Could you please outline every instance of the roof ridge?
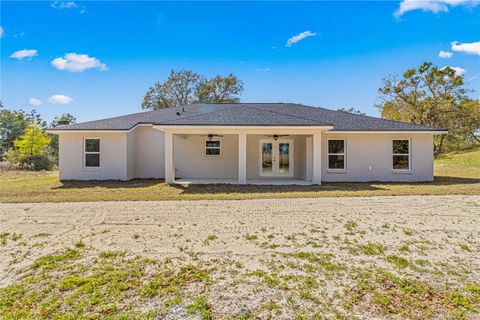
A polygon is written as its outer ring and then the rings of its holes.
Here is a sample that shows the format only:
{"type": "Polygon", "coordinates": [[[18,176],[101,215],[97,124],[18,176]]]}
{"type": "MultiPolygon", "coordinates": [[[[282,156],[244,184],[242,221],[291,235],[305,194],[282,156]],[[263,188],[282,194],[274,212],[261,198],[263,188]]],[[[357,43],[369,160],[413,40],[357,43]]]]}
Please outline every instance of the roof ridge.
{"type": "MultiPolygon", "coordinates": [[[[247,106],[247,108],[251,108],[257,110],[265,111],[278,114],[283,116],[287,116],[304,120],[311,121],[312,119],[305,118],[297,116],[298,115],[293,115],[280,112],[271,110],[266,110],[250,106],[247,106]]],[[[326,124],[330,125],[332,124],[326,123],[321,123],[324,125],[326,124]]]]}
{"type": "MultiPolygon", "coordinates": [[[[220,110],[216,110],[209,112],[183,117],[180,119],[186,119],[194,117],[201,116],[208,114],[214,113],[216,112],[220,112],[233,109],[237,107],[232,106],[232,107],[225,109],[220,110]]],[[[180,118],[177,118],[172,120],[166,121],[164,122],[167,123],[173,122],[178,120],[180,118]]],[[[201,104],[189,104],[190,106],[193,105],[203,105],[201,104]]],[[[189,106],[187,105],[182,105],[178,107],[189,106]]],[[[209,105],[207,104],[202,104],[205,105],[209,105]]]]}

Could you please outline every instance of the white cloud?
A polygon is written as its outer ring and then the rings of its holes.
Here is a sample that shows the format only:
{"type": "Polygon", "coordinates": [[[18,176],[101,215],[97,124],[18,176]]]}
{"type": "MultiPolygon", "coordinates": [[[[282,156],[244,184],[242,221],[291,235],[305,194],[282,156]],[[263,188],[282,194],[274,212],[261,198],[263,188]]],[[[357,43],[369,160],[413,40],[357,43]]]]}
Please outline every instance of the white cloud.
{"type": "Polygon", "coordinates": [[[266,72],[272,70],[269,68],[259,68],[254,71],[258,72],[266,72]]]}
{"type": "Polygon", "coordinates": [[[451,58],[453,55],[453,53],[451,52],[441,50],[438,54],[439,57],[442,58],[451,58]]]}
{"type": "Polygon", "coordinates": [[[460,67],[459,67],[446,66],[441,69],[444,69],[448,67],[454,70],[455,71],[455,75],[458,76],[463,76],[467,71],[464,69],[460,67]]]}
{"type": "Polygon", "coordinates": [[[1,26],[0,27],[0,38],[3,38],[5,34],[4,28],[1,26]]]}
{"type": "Polygon", "coordinates": [[[464,43],[460,44],[456,41],[455,41],[451,43],[451,50],[459,52],[463,52],[469,54],[480,55],[480,41],[469,43],[464,43]]]}
{"type": "Polygon", "coordinates": [[[94,57],[90,57],[86,54],[68,53],[63,58],[59,57],[51,61],[51,64],[56,68],[60,70],[67,70],[73,72],[82,72],[88,69],[94,68],[98,68],[99,70],[104,71],[108,70],[107,66],[101,62],[101,61],[94,57]]]}
{"type": "Polygon", "coordinates": [[[54,104],[68,104],[72,102],[73,100],[72,98],[64,95],[52,95],[48,100],[49,103],[54,104]]]}
{"type": "Polygon", "coordinates": [[[76,3],[73,1],[55,1],[51,3],[51,7],[55,9],[61,10],[66,9],[76,8],[78,7],[76,3]]]}
{"type": "Polygon", "coordinates": [[[38,99],[34,98],[30,98],[28,101],[28,104],[32,106],[39,106],[43,103],[38,99]]]}
{"type": "Polygon", "coordinates": [[[448,12],[450,7],[459,6],[474,7],[480,4],[480,0],[403,0],[394,15],[398,17],[409,11],[417,10],[421,10],[425,12],[431,12],[435,13],[444,12],[448,12]]]}
{"type": "Polygon", "coordinates": [[[35,49],[25,49],[17,51],[10,55],[10,58],[14,58],[20,60],[24,59],[25,58],[30,59],[33,57],[38,55],[38,51],[35,49]]]}
{"type": "Polygon", "coordinates": [[[291,37],[292,38],[289,38],[285,46],[287,47],[291,47],[294,44],[299,42],[304,39],[308,37],[316,36],[317,34],[310,31],[305,31],[301,33],[291,37]]]}

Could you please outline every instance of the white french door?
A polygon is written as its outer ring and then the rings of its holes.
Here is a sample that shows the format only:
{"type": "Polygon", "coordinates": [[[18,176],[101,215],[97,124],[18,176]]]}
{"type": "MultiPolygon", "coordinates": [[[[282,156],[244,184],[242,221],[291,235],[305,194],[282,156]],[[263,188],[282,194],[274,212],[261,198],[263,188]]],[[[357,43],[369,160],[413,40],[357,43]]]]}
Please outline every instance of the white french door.
{"type": "Polygon", "coordinates": [[[293,177],[294,173],[294,144],[292,139],[261,139],[259,149],[260,154],[259,175],[261,176],[284,177],[293,177]]]}

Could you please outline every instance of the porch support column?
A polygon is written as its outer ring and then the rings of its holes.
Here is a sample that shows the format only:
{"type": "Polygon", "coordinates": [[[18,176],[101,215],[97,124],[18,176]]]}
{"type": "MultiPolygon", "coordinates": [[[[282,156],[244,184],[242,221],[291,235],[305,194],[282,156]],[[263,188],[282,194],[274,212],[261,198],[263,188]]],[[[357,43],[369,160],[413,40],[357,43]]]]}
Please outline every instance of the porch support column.
{"type": "Polygon", "coordinates": [[[238,136],[238,183],[241,184],[246,184],[247,180],[246,175],[247,149],[247,138],[246,133],[239,133],[238,136]]]}
{"type": "Polygon", "coordinates": [[[322,135],[321,131],[320,131],[313,133],[313,146],[312,150],[313,160],[313,166],[312,183],[320,185],[321,183],[321,142],[322,135]]]}
{"type": "Polygon", "coordinates": [[[165,170],[165,181],[168,185],[173,183],[175,178],[174,169],[173,143],[173,135],[171,131],[165,130],[164,134],[164,138],[165,170]]]}

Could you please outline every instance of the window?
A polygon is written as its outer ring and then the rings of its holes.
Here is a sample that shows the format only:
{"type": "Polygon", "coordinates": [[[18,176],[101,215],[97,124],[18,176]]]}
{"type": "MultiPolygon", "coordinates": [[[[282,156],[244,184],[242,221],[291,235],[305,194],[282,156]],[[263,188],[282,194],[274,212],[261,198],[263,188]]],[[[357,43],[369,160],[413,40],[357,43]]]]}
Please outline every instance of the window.
{"type": "Polygon", "coordinates": [[[221,141],[219,140],[206,140],[205,143],[205,156],[210,157],[219,157],[221,154],[221,141]]]}
{"type": "Polygon", "coordinates": [[[406,171],[410,170],[410,140],[393,140],[392,144],[393,166],[393,170],[397,170],[406,171]]]}
{"type": "Polygon", "coordinates": [[[96,139],[88,138],[84,140],[84,167],[87,168],[99,168],[100,166],[100,139],[96,139]]]}
{"type": "Polygon", "coordinates": [[[345,139],[337,139],[335,140],[328,140],[328,170],[346,170],[345,155],[345,139]]]}

